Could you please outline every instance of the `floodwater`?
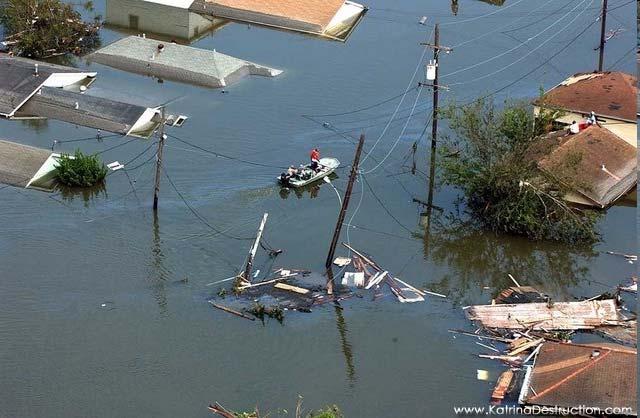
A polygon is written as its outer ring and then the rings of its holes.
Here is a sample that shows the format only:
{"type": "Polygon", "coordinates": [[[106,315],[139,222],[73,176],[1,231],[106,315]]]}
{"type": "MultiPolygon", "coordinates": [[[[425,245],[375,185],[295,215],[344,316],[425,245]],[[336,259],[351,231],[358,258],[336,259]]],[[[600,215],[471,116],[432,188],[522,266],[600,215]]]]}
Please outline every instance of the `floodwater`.
{"type": "MultiPolygon", "coordinates": [[[[507,1],[501,6],[473,0],[459,0],[455,17],[450,2],[370,0],[370,12],[346,44],[233,23],[195,43],[196,47],[212,49],[285,70],[277,79],[250,77],[227,89],[228,93],[143,77],[92,64],[99,76],[92,93],[154,106],[171,100],[169,111],[191,117],[185,125],[168,133],[195,145],[273,168],[217,157],[169,137],[164,156],[166,173],[187,202],[212,227],[227,232],[219,235],[194,216],[164,176],[157,219],[152,215],[153,149],[129,164],[129,179],[122,170],[109,177],[105,191],[82,197],[5,188],[0,192],[0,417],[207,417],[206,405],[215,400],[232,409],[292,410],[299,394],[309,409],[336,403],[351,417],[453,416],[453,405],[484,405],[502,366],[475,356],[483,350],[467,337],[454,338],[449,328],[470,328],[460,307],[487,301],[509,282],[508,273],[562,300],[608,291],[635,271],[635,267],[603,251],[636,251],[635,205],[611,207],[599,225],[603,242],[590,248],[534,243],[518,238],[465,231],[442,231],[437,220],[457,211],[455,189],[437,188],[429,233],[421,226],[420,209],[411,198],[427,200],[426,176],[408,174],[405,159],[430,115],[430,92],[424,89],[404,134],[400,135],[416,96],[412,90],[401,105],[396,120],[382,133],[400,98],[362,112],[308,120],[301,115],[337,114],[367,107],[405,91],[423,52],[419,43],[429,37],[431,28],[417,23],[424,14],[430,23],[441,22],[441,44],[458,46],[441,60],[441,76],[502,54],[499,58],[440,80],[452,89],[441,94],[441,102],[463,101],[499,89],[498,103],[507,97],[529,99],[573,73],[595,69],[600,24],[595,24],[566,49],[521,81],[512,83],[551,57],[597,17],[599,1],[507,1]],[[273,181],[283,165],[305,161],[312,146],[349,166],[355,146],[330,128],[355,136],[365,131],[367,152],[381,139],[363,165],[366,181],[356,183],[348,219],[353,227],[343,237],[407,281],[449,295],[448,299],[430,298],[423,304],[401,305],[390,300],[343,302],[343,311],[327,305],[310,314],[288,314],[282,326],[273,320],[264,326],[215,310],[205,301],[218,290],[207,284],[233,275],[242,263],[263,212],[270,213],[265,235],[270,246],[285,249],[274,265],[322,270],[339,206],[335,191],[327,185],[300,195],[282,193],[273,181]],[[477,368],[489,370],[490,382],[475,380],[477,368]],[[533,36],[524,46],[503,54],[533,36]]],[[[95,136],[92,130],[54,121],[29,123],[1,121],[0,137],[38,146],[95,136]]],[[[609,29],[626,29],[607,43],[606,66],[634,72],[635,5],[629,4],[610,11],[609,29]]],[[[126,162],[144,151],[152,141],[137,140],[101,154],[105,162],[126,162]]],[[[59,143],[56,150],[95,152],[126,142],[124,138],[59,143]]],[[[428,174],[428,146],[422,140],[416,157],[418,169],[428,174]]],[[[333,184],[344,191],[348,170],[340,170],[333,184]]],[[[104,44],[124,35],[107,29],[102,33],[104,44]]],[[[270,267],[263,253],[255,263],[263,272],[270,267]]],[[[95,11],[104,15],[104,0],[98,0],[95,11]]]]}

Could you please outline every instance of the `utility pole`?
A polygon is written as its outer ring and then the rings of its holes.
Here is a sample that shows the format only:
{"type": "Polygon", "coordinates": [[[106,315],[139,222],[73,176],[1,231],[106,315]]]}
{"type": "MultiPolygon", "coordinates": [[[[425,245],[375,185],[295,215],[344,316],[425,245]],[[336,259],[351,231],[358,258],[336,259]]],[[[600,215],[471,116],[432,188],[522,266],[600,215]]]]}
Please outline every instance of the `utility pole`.
{"type": "Polygon", "coordinates": [[[346,214],[355,180],[358,172],[360,158],[365,138],[364,134],[361,134],[352,165],[349,180],[336,225],[325,265],[327,272],[327,294],[333,294],[333,278],[332,264],[341,230],[346,214]]]}
{"type": "Polygon", "coordinates": [[[255,241],[250,251],[245,267],[243,279],[248,283],[252,282],[251,281],[251,277],[253,262],[254,259],[266,224],[268,216],[268,213],[265,213],[260,224],[255,241]]]}
{"type": "Polygon", "coordinates": [[[608,0],[603,0],[602,6],[601,21],[601,31],[599,51],[599,58],[598,71],[601,72],[603,71],[604,58],[605,40],[606,22],[607,12],[607,8],[608,0]]]}
{"type": "Polygon", "coordinates": [[[451,52],[452,48],[440,45],[439,34],[439,24],[435,24],[434,33],[434,43],[420,43],[427,47],[433,48],[433,58],[434,72],[432,76],[427,75],[427,79],[433,81],[432,84],[424,83],[420,83],[421,86],[431,86],[433,90],[432,128],[431,143],[429,186],[428,190],[427,211],[430,217],[433,200],[435,176],[436,155],[438,124],[438,113],[439,91],[441,87],[447,90],[447,86],[439,86],[439,61],[440,51],[451,52]]]}
{"type": "Polygon", "coordinates": [[[158,201],[160,186],[160,182],[162,159],[164,142],[166,138],[164,131],[165,123],[165,108],[166,107],[162,106],[161,115],[160,138],[159,138],[157,154],[156,168],[155,183],[154,192],[153,211],[157,212],[158,205],[158,201]]]}
{"type": "Polygon", "coordinates": [[[436,149],[437,130],[438,114],[438,97],[439,87],[438,82],[439,64],[438,60],[439,56],[439,24],[435,24],[434,35],[433,57],[435,64],[435,77],[433,81],[433,98],[432,121],[432,129],[431,148],[431,152],[434,153],[436,149]]]}

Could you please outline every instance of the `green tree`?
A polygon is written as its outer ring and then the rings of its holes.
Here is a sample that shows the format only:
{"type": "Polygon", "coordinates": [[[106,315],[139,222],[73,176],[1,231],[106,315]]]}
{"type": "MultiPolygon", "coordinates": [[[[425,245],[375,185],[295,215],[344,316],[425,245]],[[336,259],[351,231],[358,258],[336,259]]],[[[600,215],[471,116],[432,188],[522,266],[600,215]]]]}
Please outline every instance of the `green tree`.
{"type": "MultiPolygon", "coordinates": [[[[0,22],[5,28],[5,41],[8,49],[16,55],[35,58],[47,58],[70,53],[80,55],[99,46],[100,40],[98,32],[100,27],[98,20],[92,23],[84,22],[79,14],[71,4],[64,3],[59,0],[0,0],[0,22]]],[[[85,7],[92,8],[92,2],[86,2],[85,7]]]]}
{"type": "Polygon", "coordinates": [[[66,186],[75,187],[91,187],[103,183],[107,173],[107,169],[96,155],[87,155],[77,150],[73,156],[67,155],[62,155],[58,163],[56,170],[57,179],[66,186]]]}
{"type": "Polygon", "coordinates": [[[540,172],[528,154],[531,144],[552,125],[550,121],[555,116],[545,111],[536,120],[530,107],[523,103],[505,103],[504,109],[498,109],[492,101],[481,99],[470,105],[461,107],[452,105],[443,111],[443,115],[448,121],[453,134],[445,137],[442,152],[441,174],[444,184],[455,186],[462,191],[468,212],[480,225],[493,231],[522,235],[535,240],[549,240],[570,243],[591,243],[597,241],[598,235],[595,227],[599,214],[570,206],[560,197],[572,187],[562,184],[555,179],[540,172]]]}

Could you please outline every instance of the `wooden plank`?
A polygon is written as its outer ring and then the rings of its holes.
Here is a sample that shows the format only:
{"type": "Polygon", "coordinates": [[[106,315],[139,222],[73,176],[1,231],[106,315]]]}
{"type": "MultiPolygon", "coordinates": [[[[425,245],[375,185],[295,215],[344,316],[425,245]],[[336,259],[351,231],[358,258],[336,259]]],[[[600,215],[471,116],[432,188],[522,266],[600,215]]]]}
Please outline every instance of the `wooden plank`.
{"type": "Polygon", "coordinates": [[[382,271],[382,269],[372,260],[368,258],[358,251],[349,245],[343,242],[342,245],[353,252],[357,255],[365,262],[373,267],[378,271],[382,271]]]}
{"type": "Polygon", "coordinates": [[[507,354],[512,356],[517,355],[537,346],[545,341],[542,337],[539,339],[535,340],[522,344],[513,350],[507,354]]]}
{"type": "Polygon", "coordinates": [[[503,400],[507,393],[514,376],[513,370],[507,370],[501,374],[492,393],[491,400],[494,402],[498,403],[503,400]]]}
{"type": "Polygon", "coordinates": [[[565,330],[592,329],[598,326],[619,324],[622,318],[619,313],[614,299],[603,300],[574,302],[557,302],[550,305],[546,303],[506,304],[494,305],[480,305],[470,307],[464,311],[469,319],[480,322],[484,327],[491,328],[518,329],[549,330],[565,330]]]}
{"type": "Polygon", "coordinates": [[[385,271],[384,272],[376,274],[368,283],[365,288],[365,289],[369,289],[383,280],[384,278],[388,273],[389,272],[385,271]]]}
{"type": "Polygon", "coordinates": [[[292,273],[278,278],[266,281],[250,284],[242,285],[238,287],[239,290],[243,290],[249,288],[251,288],[264,285],[278,282],[284,280],[286,280],[294,276],[297,276],[297,273],[292,273]]]}
{"type": "Polygon", "coordinates": [[[210,304],[216,308],[221,310],[232,314],[246,319],[254,321],[255,317],[250,316],[238,311],[232,309],[222,305],[216,303],[212,301],[209,301],[210,304]]]}
{"type": "Polygon", "coordinates": [[[310,292],[310,290],[308,289],[303,288],[286,284],[284,283],[278,283],[273,286],[278,289],[290,291],[301,294],[306,294],[310,292]]]}

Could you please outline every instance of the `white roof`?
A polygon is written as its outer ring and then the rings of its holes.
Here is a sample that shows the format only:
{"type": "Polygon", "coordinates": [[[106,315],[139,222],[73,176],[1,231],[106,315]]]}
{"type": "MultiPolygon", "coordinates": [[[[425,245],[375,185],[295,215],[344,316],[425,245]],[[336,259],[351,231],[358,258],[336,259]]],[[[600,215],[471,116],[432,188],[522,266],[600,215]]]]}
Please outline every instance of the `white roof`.
{"type": "Polygon", "coordinates": [[[159,4],[178,8],[187,9],[190,7],[194,0],[143,0],[150,3],[152,3],[159,4]]]}

